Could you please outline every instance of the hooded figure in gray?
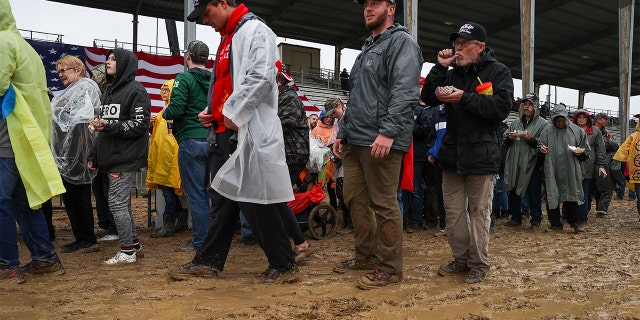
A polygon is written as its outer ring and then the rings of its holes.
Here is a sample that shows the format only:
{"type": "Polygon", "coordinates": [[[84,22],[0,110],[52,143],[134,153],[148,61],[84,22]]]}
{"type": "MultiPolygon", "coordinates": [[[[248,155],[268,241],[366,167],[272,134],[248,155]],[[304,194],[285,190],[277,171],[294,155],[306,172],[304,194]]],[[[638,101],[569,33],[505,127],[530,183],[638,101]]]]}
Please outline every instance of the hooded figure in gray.
{"type": "Polygon", "coordinates": [[[505,165],[505,190],[508,191],[514,190],[519,197],[523,197],[527,191],[529,182],[531,178],[538,159],[538,149],[540,136],[544,129],[548,127],[549,123],[544,119],[539,116],[539,102],[535,99],[526,99],[526,96],[520,105],[519,112],[520,117],[511,123],[506,133],[505,131],[503,146],[508,148],[505,165]],[[528,120],[525,114],[525,100],[530,100],[533,104],[533,114],[528,120]],[[526,130],[527,133],[523,136],[514,139],[508,138],[526,130]]]}
{"type": "Polygon", "coordinates": [[[587,142],[587,136],[585,132],[568,119],[566,107],[562,104],[558,104],[551,111],[552,124],[542,131],[540,138],[541,148],[546,147],[546,154],[544,162],[544,174],[548,208],[556,210],[561,202],[577,202],[580,206],[584,201],[582,182],[582,178],[583,174],[580,162],[585,161],[588,157],[589,146],[587,142]],[[573,152],[574,147],[581,148],[583,152],[573,152]],[[564,118],[565,126],[561,127],[561,118],[564,118]]]}

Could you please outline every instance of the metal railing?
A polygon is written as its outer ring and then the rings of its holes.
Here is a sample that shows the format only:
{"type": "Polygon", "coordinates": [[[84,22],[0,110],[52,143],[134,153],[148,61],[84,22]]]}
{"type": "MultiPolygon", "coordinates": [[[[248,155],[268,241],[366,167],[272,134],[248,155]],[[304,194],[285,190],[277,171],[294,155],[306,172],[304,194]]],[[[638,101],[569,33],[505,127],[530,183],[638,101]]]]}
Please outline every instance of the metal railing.
{"type": "Polygon", "coordinates": [[[331,69],[308,67],[310,68],[305,68],[292,65],[288,65],[287,70],[294,79],[296,84],[304,86],[305,85],[319,85],[325,87],[329,89],[340,89],[340,79],[336,75],[335,71],[331,69]]]}
{"type": "MultiPolygon", "coordinates": [[[[93,47],[104,48],[120,48],[129,50],[133,50],[134,45],[132,42],[118,41],[117,39],[113,40],[93,39],[93,47]]],[[[146,52],[152,54],[172,55],[169,47],[162,47],[154,45],[142,44],[138,43],[137,46],[138,51],[146,52]]]]}
{"type": "Polygon", "coordinates": [[[54,42],[58,43],[62,43],[63,34],[57,34],[37,31],[24,29],[18,29],[22,36],[25,38],[33,40],[42,40],[51,41],[50,35],[51,36],[55,37],[55,38],[54,42]],[[34,35],[36,36],[38,37],[34,37],[34,35]]]}

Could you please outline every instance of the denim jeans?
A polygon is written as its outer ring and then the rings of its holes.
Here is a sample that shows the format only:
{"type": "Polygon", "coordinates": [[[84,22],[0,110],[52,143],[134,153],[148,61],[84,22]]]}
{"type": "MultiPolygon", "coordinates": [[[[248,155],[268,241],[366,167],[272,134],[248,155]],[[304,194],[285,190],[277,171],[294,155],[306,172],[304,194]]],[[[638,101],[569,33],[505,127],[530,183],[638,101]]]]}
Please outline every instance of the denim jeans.
{"type": "Polygon", "coordinates": [[[541,223],[542,216],[541,201],[542,175],[542,168],[535,168],[531,177],[525,194],[521,197],[516,194],[514,190],[509,191],[509,212],[511,215],[511,220],[522,224],[522,216],[527,213],[530,214],[530,223],[541,223]]]}
{"type": "MultiPolygon", "coordinates": [[[[640,197],[636,197],[636,205],[638,214],[640,214],[640,197]]],[[[640,185],[639,183],[635,183],[634,186],[635,192],[637,195],[640,191],[640,185]]],[[[631,189],[630,191],[630,198],[631,196],[631,189]]]]}
{"type": "Polygon", "coordinates": [[[49,239],[49,233],[45,217],[41,209],[35,210],[30,209],[25,189],[16,166],[14,158],[0,158],[0,269],[10,268],[19,266],[16,220],[19,225],[23,241],[31,253],[31,260],[43,265],[47,265],[59,261],[53,245],[49,239]]]}
{"type": "Polygon", "coordinates": [[[495,186],[494,187],[494,193],[492,201],[492,212],[497,212],[497,209],[501,208],[505,211],[508,211],[509,205],[507,194],[504,189],[505,188],[504,183],[504,174],[499,174],[497,177],[495,186]]]}
{"type": "Polygon", "coordinates": [[[201,247],[206,236],[209,220],[210,204],[206,189],[209,183],[207,176],[207,155],[210,148],[210,144],[204,140],[192,139],[188,139],[179,142],[178,161],[180,174],[185,194],[189,204],[189,210],[191,214],[193,235],[191,243],[191,246],[196,249],[201,247]]]}
{"type": "Polygon", "coordinates": [[[109,173],[109,206],[114,218],[115,223],[117,227],[120,243],[121,250],[133,250],[134,240],[138,240],[138,236],[131,207],[131,187],[135,178],[136,172],[129,172],[113,173],[109,173]]]}
{"type": "Polygon", "coordinates": [[[590,209],[591,199],[589,194],[594,186],[594,179],[582,179],[582,185],[584,196],[584,203],[578,206],[579,222],[584,223],[588,221],[588,213],[590,209]]]}
{"type": "MultiPolygon", "coordinates": [[[[165,207],[163,215],[164,219],[175,218],[178,211],[182,211],[182,206],[179,198],[176,194],[174,188],[166,186],[160,186],[165,204],[165,207]]],[[[167,221],[166,219],[162,221],[167,221]]]]}

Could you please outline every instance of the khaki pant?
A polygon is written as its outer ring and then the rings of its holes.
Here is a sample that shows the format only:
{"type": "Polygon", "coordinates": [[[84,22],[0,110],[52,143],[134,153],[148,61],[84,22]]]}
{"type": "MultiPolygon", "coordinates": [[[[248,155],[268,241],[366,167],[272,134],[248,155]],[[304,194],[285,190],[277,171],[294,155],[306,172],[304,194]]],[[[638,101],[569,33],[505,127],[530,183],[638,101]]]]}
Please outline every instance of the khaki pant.
{"type": "Polygon", "coordinates": [[[448,241],[455,259],[459,262],[466,265],[472,270],[482,271],[485,275],[489,271],[488,253],[490,218],[495,174],[485,175],[461,175],[451,171],[443,170],[443,194],[446,217],[446,225],[448,241]]]}
{"type": "Polygon", "coordinates": [[[386,157],[377,159],[371,156],[371,148],[351,145],[344,145],[343,152],[344,182],[344,200],[351,214],[354,227],[355,255],[357,260],[366,261],[379,260],[379,269],[389,272],[403,272],[402,249],[403,234],[402,227],[402,221],[397,198],[397,191],[399,183],[400,168],[403,156],[401,151],[393,150],[386,157]]]}

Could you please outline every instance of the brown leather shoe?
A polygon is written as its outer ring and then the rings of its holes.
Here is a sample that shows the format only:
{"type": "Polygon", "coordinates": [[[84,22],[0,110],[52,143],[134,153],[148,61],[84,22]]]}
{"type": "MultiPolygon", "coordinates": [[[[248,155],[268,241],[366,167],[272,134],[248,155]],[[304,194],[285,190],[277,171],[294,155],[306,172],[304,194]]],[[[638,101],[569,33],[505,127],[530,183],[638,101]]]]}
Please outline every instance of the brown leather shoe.
{"type": "Polygon", "coordinates": [[[357,287],[364,290],[375,289],[381,288],[390,285],[397,284],[402,281],[403,276],[401,272],[393,273],[384,270],[376,269],[375,271],[368,273],[361,277],[357,283],[357,287]]]}

